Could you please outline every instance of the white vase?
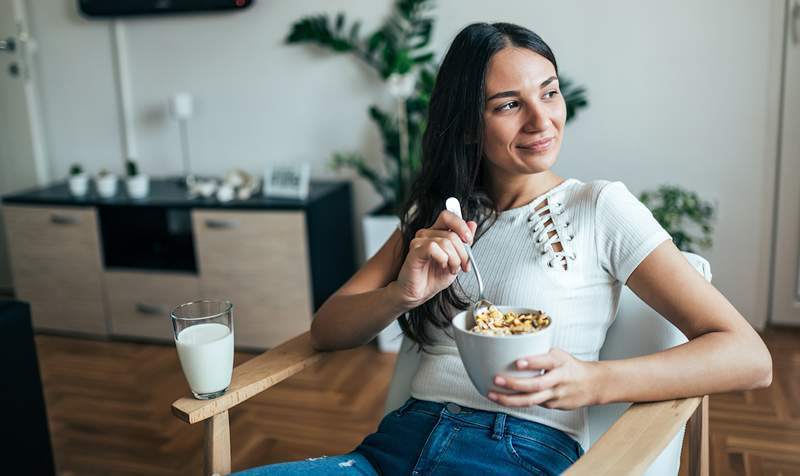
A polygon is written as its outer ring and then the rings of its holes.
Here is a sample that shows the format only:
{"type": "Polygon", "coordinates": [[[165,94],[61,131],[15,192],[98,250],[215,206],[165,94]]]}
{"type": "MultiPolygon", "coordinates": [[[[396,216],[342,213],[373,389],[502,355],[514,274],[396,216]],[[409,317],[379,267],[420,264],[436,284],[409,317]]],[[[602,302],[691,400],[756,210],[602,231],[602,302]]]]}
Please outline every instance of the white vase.
{"type": "Polygon", "coordinates": [[[149,176],[142,174],[141,174],[126,178],[126,185],[128,196],[134,199],[140,199],[146,197],[149,193],[149,176]]]}
{"type": "Polygon", "coordinates": [[[108,175],[99,176],[95,178],[98,194],[103,198],[108,198],[112,197],[116,194],[117,190],[117,179],[116,175],[110,174],[108,175]]]}
{"type": "MultiPolygon", "coordinates": [[[[365,261],[372,257],[385,243],[399,225],[399,218],[388,215],[365,215],[362,220],[362,227],[364,238],[365,261]]],[[[390,325],[380,332],[377,337],[378,347],[381,352],[390,352],[395,353],[399,352],[402,341],[402,332],[397,321],[393,321],[390,325]]]]}
{"type": "Polygon", "coordinates": [[[70,192],[73,196],[80,197],[85,196],[88,190],[89,179],[87,175],[82,173],[77,175],[70,175],[68,182],[70,192]]]}

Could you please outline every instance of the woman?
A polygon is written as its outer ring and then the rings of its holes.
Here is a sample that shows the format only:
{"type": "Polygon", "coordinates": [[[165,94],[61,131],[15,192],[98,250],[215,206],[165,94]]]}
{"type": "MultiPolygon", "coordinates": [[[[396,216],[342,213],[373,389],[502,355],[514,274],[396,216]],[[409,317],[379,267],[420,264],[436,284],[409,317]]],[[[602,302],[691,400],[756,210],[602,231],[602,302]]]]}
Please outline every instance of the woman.
{"type": "Polygon", "coordinates": [[[535,33],[514,24],[471,24],[456,36],[441,66],[430,103],[429,124],[424,139],[423,166],[404,211],[404,221],[379,252],[318,310],[310,333],[318,349],[340,349],[363,345],[398,317],[405,334],[423,348],[422,361],[412,384],[412,399],[383,419],[376,433],[369,435],[351,454],[262,467],[245,474],[560,474],[582,454],[587,439],[585,406],[607,403],[660,400],[767,386],[771,380],[771,357],[762,341],[736,309],[690,265],[651,214],[620,182],[565,180],[552,172],[564,134],[565,104],[559,90],[557,63],[549,47],[535,33]],[[471,268],[462,243],[472,244],[492,302],[543,309],[554,317],[554,348],[547,354],[530,356],[517,362],[519,368],[546,369],[546,374],[530,378],[496,378],[494,383],[514,392],[483,397],[470,384],[448,327],[450,317],[478,295],[473,278],[462,273],[471,268]],[[656,354],[618,361],[596,361],[606,332],[613,319],[623,283],[688,336],[688,343],[656,354]],[[448,196],[460,198],[465,221],[443,209],[448,196]]]}

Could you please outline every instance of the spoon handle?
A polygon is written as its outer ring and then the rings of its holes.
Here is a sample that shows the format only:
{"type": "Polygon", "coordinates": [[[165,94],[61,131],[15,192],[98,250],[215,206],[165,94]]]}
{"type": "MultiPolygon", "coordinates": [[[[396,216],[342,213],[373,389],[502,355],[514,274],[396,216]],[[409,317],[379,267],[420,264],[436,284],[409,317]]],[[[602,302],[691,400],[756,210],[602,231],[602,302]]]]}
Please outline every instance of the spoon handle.
{"type": "MultiPolygon", "coordinates": [[[[466,243],[462,243],[468,255],[471,264],[477,279],[479,291],[479,299],[483,299],[484,295],[484,287],[482,279],[471,250],[471,247],[466,243]]],[[[454,197],[449,197],[445,203],[446,209],[460,218],[463,219],[459,200],[454,197]]]]}

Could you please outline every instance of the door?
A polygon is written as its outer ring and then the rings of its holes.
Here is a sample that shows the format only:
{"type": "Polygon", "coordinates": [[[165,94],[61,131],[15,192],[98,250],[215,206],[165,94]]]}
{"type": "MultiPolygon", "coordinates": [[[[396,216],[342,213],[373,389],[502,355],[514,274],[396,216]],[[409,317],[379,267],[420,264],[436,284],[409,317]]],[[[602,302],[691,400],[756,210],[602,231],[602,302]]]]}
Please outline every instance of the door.
{"type": "Polygon", "coordinates": [[[800,52],[800,0],[788,0],[787,4],[781,129],[780,142],[777,217],[775,240],[771,311],[770,317],[772,323],[800,325],[800,133],[800,52]]]}
{"type": "MultiPolygon", "coordinates": [[[[30,37],[25,14],[25,3],[21,0],[1,0],[0,5],[0,196],[42,183],[46,180],[44,149],[41,145],[37,99],[31,60],[35,44],[30,37]]],[[[0,292],[9,291],[12,286],[9,268],[5,232],[0,218],[0,292]]]]}

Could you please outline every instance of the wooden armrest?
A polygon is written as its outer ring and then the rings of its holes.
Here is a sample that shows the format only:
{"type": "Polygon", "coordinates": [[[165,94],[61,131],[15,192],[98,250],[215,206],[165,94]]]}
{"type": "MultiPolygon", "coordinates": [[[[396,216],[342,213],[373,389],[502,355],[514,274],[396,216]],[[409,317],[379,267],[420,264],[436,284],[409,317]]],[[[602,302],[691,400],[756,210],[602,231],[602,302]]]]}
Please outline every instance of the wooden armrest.
{"type": "Polygon", "coordinates": [[[643,474],[652,462],[661,452],[677,433],[682,425],[692,416],[705,397],[693,397],[689,398],[658,402],[637,403],[630,406],[602,437],[572,466],[563,475],[568,476],[587,476],[616,475],[624,468],[624,474],[629,475],[643,474]]]}
{"type": "Polygon", "coordinates": [[[231,383],[225,394],[213,400],[200,400],[190,397],[185,397],[175,401],[172,405],[172,411],[175,416],[189,423],[195,423],[225,412],[230,408],[265,390],[287,378],[320,361],[330,353],[315,350],[311,344],[310,332],[306,332],[234,368],[231,383]]]}

